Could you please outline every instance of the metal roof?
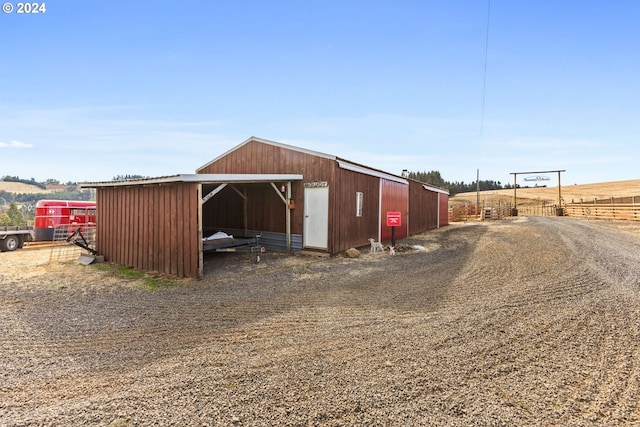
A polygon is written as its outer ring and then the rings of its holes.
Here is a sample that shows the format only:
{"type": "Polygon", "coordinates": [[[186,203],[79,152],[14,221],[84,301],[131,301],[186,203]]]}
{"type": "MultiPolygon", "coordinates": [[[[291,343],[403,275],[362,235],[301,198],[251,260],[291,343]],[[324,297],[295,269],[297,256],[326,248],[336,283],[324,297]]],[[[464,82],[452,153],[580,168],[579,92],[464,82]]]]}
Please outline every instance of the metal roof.
{"type": "Polygon", "coordinates": [[[117,187],[124,186],[133,186],[155,184],[188,183],[214,184],[217,183],[260,183],[277,182],[298,181],[303,179],[303,175],[297,174],[180,174],[178,175],[130,180],[95,182],[84,182],[79,184],[81,188],[117,187]]]}
{"type": "Polygon", "coordinates": [[[402,177],[401,177],[381,171],[340,159],[336,159],[340,168],[376,177],[398,182],[403,184],[408,185],[408,181],[402,177]]]}
{"type": "Polygon", "coordinates": [[[451,193],[448,190],[425,184],[422,184],[423,188],[426,190],[448,195],[451,193]]]}

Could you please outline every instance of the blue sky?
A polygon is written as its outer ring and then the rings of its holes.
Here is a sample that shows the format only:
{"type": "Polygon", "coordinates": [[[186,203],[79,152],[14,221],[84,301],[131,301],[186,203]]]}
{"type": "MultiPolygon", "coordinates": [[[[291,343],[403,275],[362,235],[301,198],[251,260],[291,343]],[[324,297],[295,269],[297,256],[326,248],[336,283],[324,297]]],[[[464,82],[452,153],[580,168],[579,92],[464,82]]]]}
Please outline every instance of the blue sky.
{"type": "MultiPolygon", "coordinates": [[[[241,1],[47,0],[45,14],[0,13],[0,176],[71,181],[100,181],[126,174],[156,176],[189,173],[253,135],[335,155],[393,173],[439,170],[445,180],[473,182],[478,168],[482,179],[511,182],[510,172],[564,169],[563,184],[640,179],[640,0],[490,0],[471,0],[371,1],[359,0],[241,1]]],[[[549,185],[556,185],[553,173],[549,185]]]]}

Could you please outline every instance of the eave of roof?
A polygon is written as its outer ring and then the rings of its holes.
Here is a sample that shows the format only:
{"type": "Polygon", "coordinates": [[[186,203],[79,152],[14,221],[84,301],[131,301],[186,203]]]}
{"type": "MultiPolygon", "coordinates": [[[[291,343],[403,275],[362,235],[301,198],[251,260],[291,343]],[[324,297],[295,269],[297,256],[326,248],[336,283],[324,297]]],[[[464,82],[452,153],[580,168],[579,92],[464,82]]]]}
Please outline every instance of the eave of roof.
{"type": "Polygon", "coordinates": [[[444,189],[425,184],[422,184],[423,188],[426,190],[448,195],[451,193],[448,190],[444,189]]]}
{"type": "Polygon", "coordinates": [[[348,170],[380,178],[401,183],[407,185],[408,185],[408,181],[402,177],[361,165],[343,159],[337,158],[337,160],[339,167],[348,170]]]}
{"type": "Polygon", "coordinates": [[[128,186],[151,185],[181,183],[199,183],[203,184],[230,183],[260,183],[277,182],[298,181],[303,179],[303,175],[297,174],[180,174],[178,175],[131,180],[95,182],[84,182],[79,184],[81,188],[117,187],[128,186]]]}

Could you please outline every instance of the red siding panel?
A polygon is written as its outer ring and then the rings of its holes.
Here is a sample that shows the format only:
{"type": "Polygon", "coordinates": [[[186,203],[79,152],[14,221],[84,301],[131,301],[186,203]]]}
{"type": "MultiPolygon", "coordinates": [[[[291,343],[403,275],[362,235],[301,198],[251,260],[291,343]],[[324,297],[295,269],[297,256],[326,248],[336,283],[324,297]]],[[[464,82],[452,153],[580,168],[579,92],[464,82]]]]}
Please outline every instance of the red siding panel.
{"type": "Polygon", "coordinates": [[[401,226],[396,227],[395,234],[396,239],[400,239],[407,236],[408,226],[408,202],[409,192],[408,194],[409,185],[385,179],[380,179],[382,192],[380,214],[380,233],[381,235],[380,240],[383,242],[390,241],[392,237],[392,229],[386,225],[386,212],[401,212],[401,226]]]}
{"type": "Polygon", "coordinates": [[[440,199],[439,201],[440,207],[439,226],[446,226],[449,224],[448,217],[448,211],[449,213],[448,204],[449,195],[440,193],[440,199]]]}
{"type": "Polygon", "coordinates": [[[438,199],[440,193],[430,190],[424,188],[424,184],[419,182],[410,180],[409,185],[409,234],[415,234],[434,229],[438,227],[438,199]]]}
{"type": "Polygon", "coordinates": [[[333,220],[333,228],[329,227],[333,232],[333,237],[330,233],[330,238],[333,243],[333,253],[341,252],[351,247],[358,247],[368,244],[368,238],[378,239],[379,229],[380,178],[344,169],[336,168],[336,184],[330,190],[334,195],[334,204],[330,206],[330,216],[333,220]],[[356,216],[356,192],[361,192],[363,196],[363,203],[362,216],[356,216]],[[332,206],[334,206],[332,214],[332,206]]]}

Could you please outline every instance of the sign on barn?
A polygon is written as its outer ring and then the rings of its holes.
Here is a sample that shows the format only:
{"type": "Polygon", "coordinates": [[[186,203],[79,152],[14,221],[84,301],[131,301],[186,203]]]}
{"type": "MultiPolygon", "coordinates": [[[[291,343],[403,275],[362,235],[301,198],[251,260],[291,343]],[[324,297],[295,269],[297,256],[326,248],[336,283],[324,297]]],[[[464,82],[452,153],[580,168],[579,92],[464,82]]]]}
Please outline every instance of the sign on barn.
{"type": "Polygon", "coordinates": [[[387,226],[392,227],[401,226],[401,212],[387,212],[387,226]]]}

